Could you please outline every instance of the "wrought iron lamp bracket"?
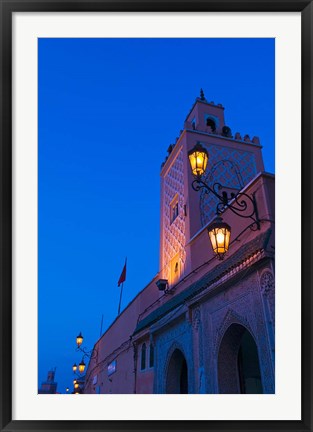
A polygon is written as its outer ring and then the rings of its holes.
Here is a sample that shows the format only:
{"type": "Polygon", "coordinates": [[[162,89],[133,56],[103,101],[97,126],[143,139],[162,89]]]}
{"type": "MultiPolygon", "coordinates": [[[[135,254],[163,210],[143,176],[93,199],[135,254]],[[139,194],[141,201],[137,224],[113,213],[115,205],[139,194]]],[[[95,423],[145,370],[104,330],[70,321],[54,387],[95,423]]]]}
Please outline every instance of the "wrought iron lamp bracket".
{"type": "Polygon", "coordinates": [[[78,347],[76,349],[77,352],[82,352],[83,354],[83,360],[86,356],[87,357],[91,360],[92,359],[94,359],[98,357],[98,352],[96,348],[93,349],[89,351],[86,348],[78,347]]]}
{"type": "Polygon", "coordinates": [[[258,214],[258,210],[256,200],[254,194],[251,196],[243,192],[231,193],[229,197],[226,191],[220,192],[221,190],[226,189],[221,184],[217,182],[211,187],[199,177],[196,177],[192,183],[192,188],[196,191],[205,190],[205,193],[212,193],[219,201],[216,208],[216,214],[220,215],[227,209],[231,210],[235,214],[240,217],[253,220],[253,222],[250,226],[251,231],[255,231],[260,229],[260,220],[258,214]]]}

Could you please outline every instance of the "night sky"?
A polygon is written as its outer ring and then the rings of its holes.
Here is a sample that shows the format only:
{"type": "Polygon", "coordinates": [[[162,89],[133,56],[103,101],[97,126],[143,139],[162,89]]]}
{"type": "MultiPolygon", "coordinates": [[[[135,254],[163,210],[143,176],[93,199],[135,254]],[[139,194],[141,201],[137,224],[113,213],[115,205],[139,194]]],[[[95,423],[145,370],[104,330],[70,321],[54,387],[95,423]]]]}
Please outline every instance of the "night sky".
{"type": "Polygon", "coordinates": [[[80,330],[84,336],[84,345],[90,350],[100,335],[101,320],[103,314],[103,332],[116,317],[120,292],[117,283],[127,256],[127,279],[124,285],[122,310],[143,287],[158,273],[159,253],[160,187],[160,165],[164,161],[169,144],[174,143],[182,128],[185,119],[202,86],[207,100],[222,104],[225,108],[225,122],[234,132],[260,137],[266,171],[274,173],[274,48],[274,39],[39,39],[39,126],[38,163],[39,261],[38,312],[39,316],[38,377],[39,385],[45,379],[49,369],[55,366],[59,392],[64,393],[67,386],[72,390],[72,363],[80,363],[81,355],[75,351],[75,339],[80,330]]]}

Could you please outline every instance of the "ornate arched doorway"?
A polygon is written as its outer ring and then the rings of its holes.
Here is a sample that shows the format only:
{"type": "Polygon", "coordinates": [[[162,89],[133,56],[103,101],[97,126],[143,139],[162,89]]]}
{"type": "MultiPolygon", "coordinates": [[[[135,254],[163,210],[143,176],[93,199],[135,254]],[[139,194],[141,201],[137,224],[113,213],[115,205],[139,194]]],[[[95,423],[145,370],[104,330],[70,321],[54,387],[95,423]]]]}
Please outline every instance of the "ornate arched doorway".
{"type": "Polygon", "coordinates": [[[243,326],[239,324],[232,324],[227,330],[224,335],[220,345],[218,357],[218,377],[219,393],[230,394],[236,393],[257,394],[263,393],[257,346],[254,339],[249,331],[243,326]]]}
{"type": "Polygon", "coordinates": [[[175,349],[171,356],[168,366],[167,370],[166,379],[166,393],[173,394],[188,394],[188,372],[187,363],[183,353],[179,349],[175,349]]]}

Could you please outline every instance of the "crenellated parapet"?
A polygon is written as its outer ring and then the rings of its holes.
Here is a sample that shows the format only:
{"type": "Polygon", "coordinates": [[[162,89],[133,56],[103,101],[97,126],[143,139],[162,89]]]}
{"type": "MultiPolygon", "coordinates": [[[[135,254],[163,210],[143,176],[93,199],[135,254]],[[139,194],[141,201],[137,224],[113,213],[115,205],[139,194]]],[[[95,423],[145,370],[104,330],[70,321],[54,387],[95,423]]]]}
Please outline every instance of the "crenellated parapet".
{"type": "Polygon", "coordinates": [[[177,136],[174,143],[169,145],[165,159],[161,165],[161,169],[163,168],[177,144],[185,132],[189,132],[209,136],[216,138],[226,139],[234,142],[238,142],[256,146],[260,146],[260,141],[258,137],[254,135],[252,139],[248,134],[243,135],[239,131],[233,134],[231,128],[225,124],[224,113],[224,106],[218,102],[217,104],[213,101],[208,102],[204,95],[202,88],[200,92],[200,97],[197,97],[188,114],[184,122],[184,129],[180,130],[179,136],[177,136]]]}

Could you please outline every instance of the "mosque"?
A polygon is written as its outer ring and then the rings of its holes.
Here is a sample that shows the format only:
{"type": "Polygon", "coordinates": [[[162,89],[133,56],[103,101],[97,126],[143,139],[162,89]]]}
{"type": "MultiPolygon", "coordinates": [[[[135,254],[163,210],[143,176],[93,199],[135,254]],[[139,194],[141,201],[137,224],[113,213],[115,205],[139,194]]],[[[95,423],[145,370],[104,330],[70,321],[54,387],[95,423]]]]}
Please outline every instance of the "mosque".
{"type": "Polygon", "coordinates": [[[84,393],[128,394],[203,393],[227,394],[246,393],[275,393],[275,281],[274,277],[275,227],[275,176],[265,172],[259,138],[232,132],[225,122],[223,105],[207,101],[202,90],[185,119],[184,127],[175,143],[169,146],[166,158],[161,167],[160,248],[160,270],[147,286],[141,290],[94,345],[93,354],[85,373],[84,393]]]}

